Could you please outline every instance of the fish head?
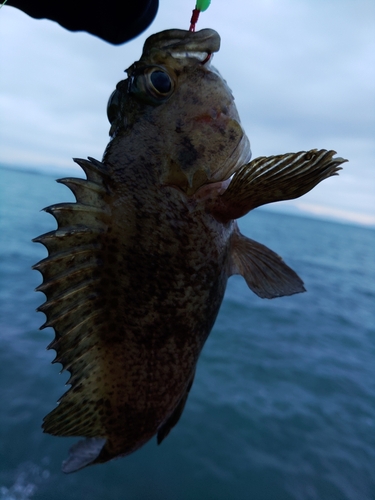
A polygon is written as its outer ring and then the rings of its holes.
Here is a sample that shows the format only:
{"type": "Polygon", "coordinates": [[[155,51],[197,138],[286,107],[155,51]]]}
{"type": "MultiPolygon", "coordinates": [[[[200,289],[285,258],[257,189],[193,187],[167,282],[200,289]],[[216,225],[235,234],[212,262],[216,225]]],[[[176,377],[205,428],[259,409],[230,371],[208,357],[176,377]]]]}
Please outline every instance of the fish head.
{"type": "Polygon", "coordinates": [[[154,34],[145,41],[142,58],[127,69],[128,78],[118,84],[108,103],[108,117],[111,124],[110,134],[113,139],[120,138],[137,145],[138,150],[154,158],[160,184],[175,186],[191,197],[204,185],[223,181],[230,178],[237,169],[250,160],[251,154],[249,141],[241,125],[232,93],[225,81],[211,63],[212,55],[220,49],[220,37],[214,30],[206,29],[196,32],[173,29],[154,34]]]}

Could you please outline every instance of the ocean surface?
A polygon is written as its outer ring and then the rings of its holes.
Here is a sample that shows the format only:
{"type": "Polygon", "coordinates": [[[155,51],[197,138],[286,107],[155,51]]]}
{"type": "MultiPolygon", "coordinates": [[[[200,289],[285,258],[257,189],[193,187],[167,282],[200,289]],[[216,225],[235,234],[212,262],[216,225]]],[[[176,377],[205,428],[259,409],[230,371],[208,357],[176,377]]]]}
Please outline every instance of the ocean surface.
{"type": "Polygon", "coordinates": [[[260,500],[375,500],[375,231],[371,229],[257,210],[240,221],[243,233],[275,250],[304,280],[308,293],[272,300],[260,300],[249,290],[241,277],[232,277],[216,324],[203,350],[194,384],[181,420],[160,447],[154,439],[132,456],[94,467],[66,476],[59,470],[69,448],[77,439],[51,437],[41,432],[42,417],[53,409],[58,398],[63,394],[68,374],[59,374],[60,365],[50,365],[55,353],[44,349],[54,336],[51,329],[39,331],[45,315],[34,311],[44,300],[44,294],[32,291],[41,281],[41,274],[30,269],[32,265],[46,256],[46,249],[31,238],[56,228],[55,219],[39,210],[45,206],[74,199],[68,189],[56,183],[50,174],[4,169],[0,170],[0,500],[260,500]]]}

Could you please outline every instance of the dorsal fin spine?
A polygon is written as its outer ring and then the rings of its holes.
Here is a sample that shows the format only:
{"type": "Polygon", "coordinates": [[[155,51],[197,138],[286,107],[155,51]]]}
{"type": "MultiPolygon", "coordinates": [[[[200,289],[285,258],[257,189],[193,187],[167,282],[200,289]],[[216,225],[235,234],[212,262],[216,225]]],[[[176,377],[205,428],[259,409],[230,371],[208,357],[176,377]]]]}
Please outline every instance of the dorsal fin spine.
{"type": "Polygon", "coordinates": [[[43,282],[37,289],[47,295],[47,301],[37,309],[46,314],[47,319],[41,328],[54,327],[55,337],[47,348],[56,350],[55,363],[60,362],[71,374],[68,383],[73,386],[62,396],[60,405],[46,417],[44,427],[47,432],[66,434],[81,434],[82,423],[72,420],[69,414],[69,407],[75,406],[74,419],[88,410],[84,408],[80,409],[80,404],[72,395],[71,391],[76,392],[81,380],[87,376],[89,367],[94,365],[92,352],[96,350],[99,340],[97,330],[105,323],[102,317],[99,286],[100,280],[101,257],[105,240],[105,235],[110,224],[111,211],[110,202],[111,196],[108,188],[109,170],[105,165],[95,160],[76,160],[85,172],[88,179],[65,178],[57,181],[71,189],[77,199],[76,203],[61,203],[48,207],[44,210],[53,215],[57,221],[57,229],[33,239],[41,243],[47,248],[49,255],[33,267],[43,275],[43,282]]]}

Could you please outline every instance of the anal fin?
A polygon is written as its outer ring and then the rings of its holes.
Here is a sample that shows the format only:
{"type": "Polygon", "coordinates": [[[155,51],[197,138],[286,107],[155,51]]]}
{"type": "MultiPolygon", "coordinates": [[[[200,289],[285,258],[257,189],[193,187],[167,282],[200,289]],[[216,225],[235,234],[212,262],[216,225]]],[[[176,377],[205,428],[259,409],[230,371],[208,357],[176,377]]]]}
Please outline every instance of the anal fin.
{"type": "Polygon", "coordinates": [[[289,266],[287,266],[280,256],[265,246],[244,236],[237,230],[233,235],[231,253],[232,265],[231,274],[239,274],[243,276],[250,289],[261,298],[273,298],[295,294],[305,291],[302,280],[299,277],[289,266]]]}

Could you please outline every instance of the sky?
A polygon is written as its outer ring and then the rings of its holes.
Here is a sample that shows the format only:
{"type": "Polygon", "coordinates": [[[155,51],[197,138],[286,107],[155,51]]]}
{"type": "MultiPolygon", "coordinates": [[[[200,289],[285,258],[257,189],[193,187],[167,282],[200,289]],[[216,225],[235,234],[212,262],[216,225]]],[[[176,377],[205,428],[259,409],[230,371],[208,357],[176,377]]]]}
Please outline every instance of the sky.
{"type": "MultiPolygon", "coordinates": [[[[197,29],[213,28],[220,34],[222,42],[220,52],[215,54],[213,63],[232,89],[243,126],[251,142],[253,157],[319,148],[332,149],[348,160],[339,176],[326,180],[300,199],[278,203],[272,207],[277,210],[375,226],[375,0],[264,0],[260,2],[212,0],[211,7],[200,16],[197,29]]],[[[100,160],[108,140],[109,125],[106,115],[107,101],[117,82],[125,78],[124,70],[140,57],[144,40],[153,33],[170,28],[188,29],[194,0],[160,0],[160,7],[156,18],[149,28],[137,38],[120,46],[114,46],[84,32],[72,33],[49,20],[36,20],[8,5],[0,9],[0,164],[66,174],[81,173],[70,158],[91,156],[100,160]]]]}

